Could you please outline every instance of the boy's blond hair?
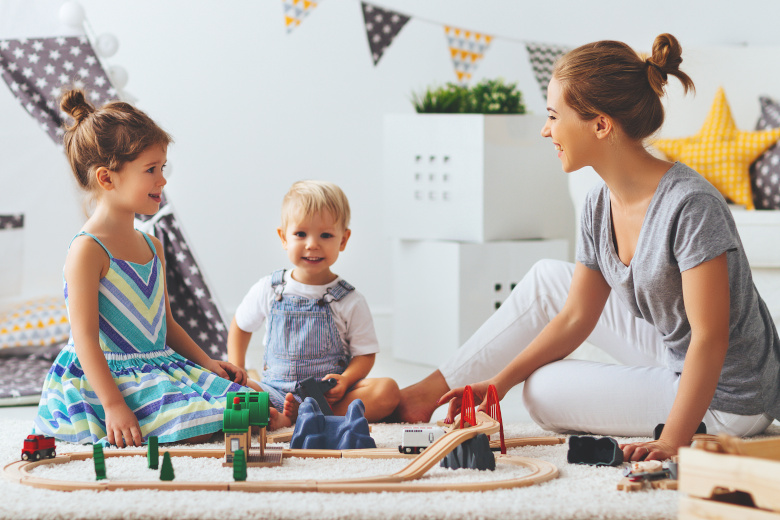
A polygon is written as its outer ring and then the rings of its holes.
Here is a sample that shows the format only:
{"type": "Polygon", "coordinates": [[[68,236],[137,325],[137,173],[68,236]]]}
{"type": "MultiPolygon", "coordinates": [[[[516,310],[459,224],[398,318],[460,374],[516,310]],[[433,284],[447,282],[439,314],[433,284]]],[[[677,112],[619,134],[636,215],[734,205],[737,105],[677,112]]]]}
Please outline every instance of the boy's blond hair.
{"type": "Polygon", "coordinates": [[[347,197],[339,187],[331,182],[314,180],[302,180],[294,183],[284,197],[281,212],[281,229],[286,231],[289,217],[293,215],[308,218],[325,211],[331,214],[338,225],[345,229],[349,228],[350,218],[350,209],[347,197]]]}

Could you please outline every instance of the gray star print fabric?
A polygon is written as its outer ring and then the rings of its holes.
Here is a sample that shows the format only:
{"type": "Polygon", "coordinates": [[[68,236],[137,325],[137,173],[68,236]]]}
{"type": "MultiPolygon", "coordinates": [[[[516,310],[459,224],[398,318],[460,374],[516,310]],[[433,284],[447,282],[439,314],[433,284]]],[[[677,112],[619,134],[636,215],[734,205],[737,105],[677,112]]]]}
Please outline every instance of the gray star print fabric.
{"type": "Polygon", "coordinates": [[[86,91],[90,101],[97,107],[117,98],[117,94],[86,36],[0,40],[0,73],[15,97],[57,144],[61,144],[64,131],[62,126],[65,116],[59,109],[59,100],[63,92],[72,88],[81,88],[86,91]]]}

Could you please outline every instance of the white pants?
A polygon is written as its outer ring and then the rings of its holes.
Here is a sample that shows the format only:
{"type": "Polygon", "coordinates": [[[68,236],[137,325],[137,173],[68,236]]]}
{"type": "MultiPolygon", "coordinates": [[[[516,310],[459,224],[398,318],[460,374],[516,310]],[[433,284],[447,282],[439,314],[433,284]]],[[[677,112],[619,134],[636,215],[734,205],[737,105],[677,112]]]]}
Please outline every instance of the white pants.
{"type": "MultiPolygon", "coordinates": [[[[655,427],[660,423],[665,423],[676,395],[680,377],[666,367],[664,360],[667,350],[655,328],[645,321],[634,317],[612,292],[596,326],[587,341],[607,352],[623,365],[568,359],[551,363],[536,370],[524,383],[523,398],[526,407],[534,421],[547,430],[559,432],[582,432],[600,435],[652,437],[655,427]]],[[[562,310],[567,297],[574,270],[574,264],[553,260],[543,260],[534,265],[501,306],[440,370],[451,389],[490,378],[504,367],[535,338],[547,323],[562,310]]],[[[709,409],[703,418],[708,433],[747,436],[762,433],[773,420],[768,415],[743,416],[709,409]]]]}

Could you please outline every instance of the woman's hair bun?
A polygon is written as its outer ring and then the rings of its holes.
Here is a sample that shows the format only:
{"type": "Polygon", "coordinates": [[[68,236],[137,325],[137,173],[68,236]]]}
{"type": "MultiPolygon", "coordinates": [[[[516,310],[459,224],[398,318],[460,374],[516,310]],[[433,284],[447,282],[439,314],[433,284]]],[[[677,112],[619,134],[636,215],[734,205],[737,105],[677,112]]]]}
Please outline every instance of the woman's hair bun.
{"type": "Polygon", "coordinates": [[[693,81],[679,69],[682,62],[682,47],[676,38],[672,34],[665,33],[657,36],[653,44],[651,57],[647,58],[645,62],[648,69],[648,77],[651,86],[656,93],[660,96],[664,96],[664,87],[667,82],[668,75],[672,75],[678,78],[681,82],[686,93],[690,90],[694,90],[693,81]]]}
{"type": "Polygon", "coordinates": [[[66,92],[63,96],[60,104],[61,110],[74,118],[77,124],[81,122],[96,110],[87,100],[83,91],[78,89],[74,89],[66,92]]]}

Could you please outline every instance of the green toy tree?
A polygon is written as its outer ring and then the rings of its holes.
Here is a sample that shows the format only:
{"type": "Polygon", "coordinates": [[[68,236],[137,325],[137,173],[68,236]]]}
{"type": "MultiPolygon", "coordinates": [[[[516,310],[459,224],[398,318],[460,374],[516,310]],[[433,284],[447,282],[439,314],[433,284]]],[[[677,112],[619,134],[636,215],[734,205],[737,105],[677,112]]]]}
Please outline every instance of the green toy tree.
{"type": "Polygon", "coordinates": [[[157,436],[150,436],[148,439],[147,455],[148,463],[148,467],[151,469],[158,469],[159,463],[159,455],[158,440],[157,436]]]}
{"type": "Polygon", "coordinates": [[[106,472],[105,459],[103,450],[102,445],[98,444],[93,444],[93,460],[96,477],[96,480],[101,480],[106,479],[106,472]]]}
{"type": "Polygon", "coordinates": [[[246,481],[247,477],[247,468],[246,455],[243,449],[240,449],[234,452],[233,467],[233,477],[235,481],[246,481]]]}
{"type": "Polygon", "coordinates": [[[173,481],[175,476],[170,456],[170,453],[166,451],[163,456],[163,460],[161,469],[160,474],[160,480],[165,481],[173,481]]]}

